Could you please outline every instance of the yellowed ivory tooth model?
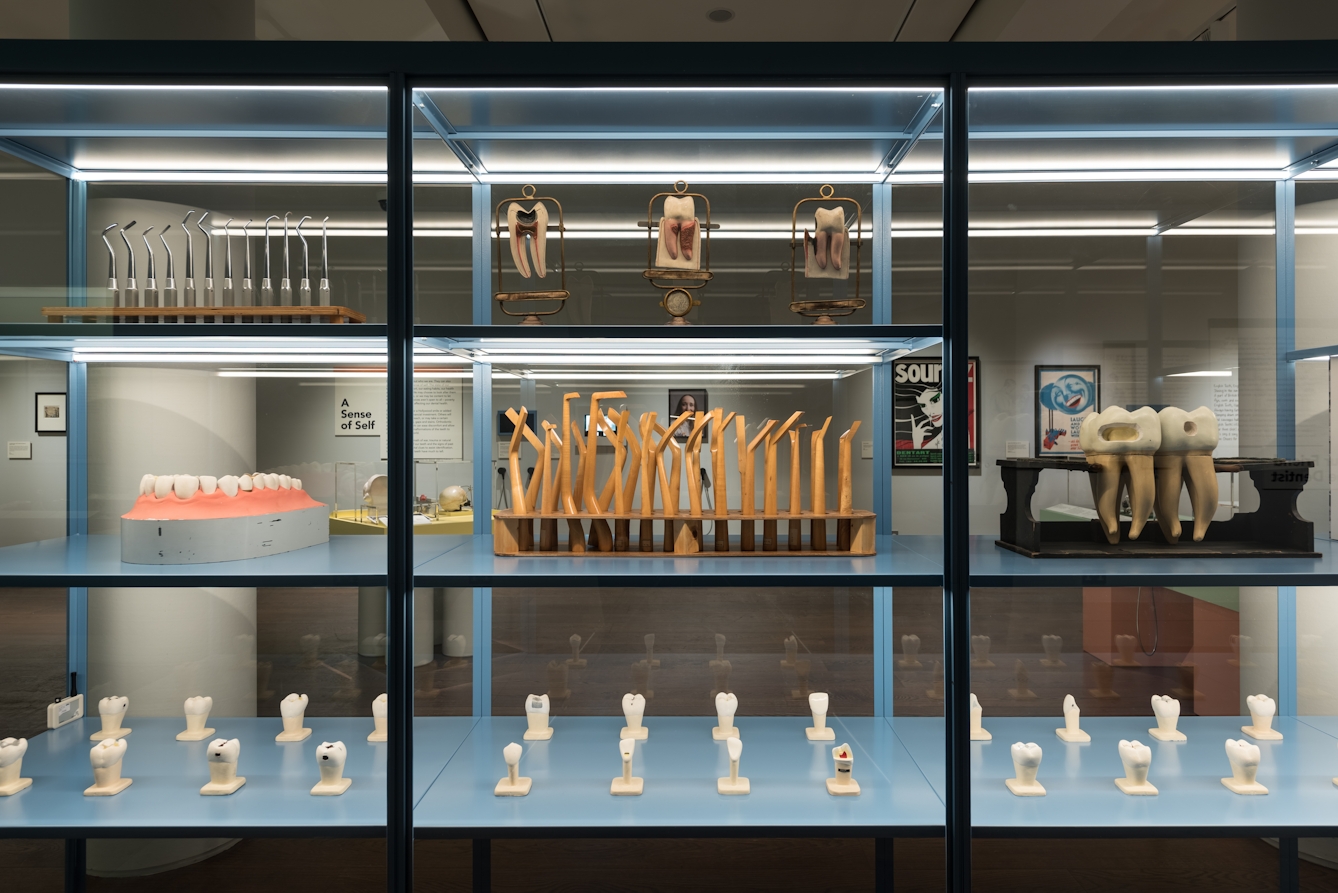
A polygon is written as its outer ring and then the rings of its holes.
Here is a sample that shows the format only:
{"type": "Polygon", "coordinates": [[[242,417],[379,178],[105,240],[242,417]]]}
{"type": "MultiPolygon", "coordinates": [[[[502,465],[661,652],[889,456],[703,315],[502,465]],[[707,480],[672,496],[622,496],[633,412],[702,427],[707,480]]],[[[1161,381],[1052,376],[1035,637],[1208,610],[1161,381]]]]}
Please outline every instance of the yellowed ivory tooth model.
{"type": "Polygon", "coordinates": [[[1233,776],[1221,779],[1222,784],[1235,793],[1245,795],[1265,795],[1269,793],[1267,787],[1257,781],[1257,774],[1261,757],[1260,747],[1243,740],[1226,739],[1225,748],[1233,776]]]}
{"type": "Polygon", "coordinates": [[[371,703],[374,725],[374,730],[366,737],[368,742],[383,742],[388,740],[388,694],[382,693],[375,698],[371,703]]]}
{"type": "Polygon", "coordinates": [[[1071,743],[1086,743],[1091,741],[1090,735],[1080,728],[1080,711],[1073,696],[1069,693],[1063,700],[1063,714],[1065,726],[1056,730],[1056,734],[1061,740],[1071,743]]]}
{"type": "Polygon", "coordinates": [[[524,241],[529,237],[529,252],[533,259],[533,272],[541,279],[546,277],[546,236],[549,220],[549,212],[544,202],[537,202],[526,212],[519,203],[511,202],[507,210],[510,250],[514,265],[523,278],[530,279],[532,270],[526,259],[524,241]]]}
{"type": "Polygon", "coordinates": [[[129,702],[128,697],[115,695],[102,698],[99,702],[99,711],[102,727],[100,731],[94,732],[89,739],[95,741],[110,739],[122,739],[129,735],[132,730],[123,726],[123,721],[128,710],[129,702]]]}
{"type": "Polygon", "coordinates": [[[726,740],[730,776],[718,778],[717,783],[717,790],[720,795],[740,795],[750,793],[750,783],[748,778],[739,776],[739,764],[743,747],[741,740],[737,737],[731,737],[726,740]]]}
{"type": "Polygon", "coordinates": [[[1087,416],[1081,426],[1079,440],[1088,463],[1101,467],[1101,472],[1089,475],[1099,520],[1109,543],[1114,544],[1119,542],[1119,493],[1127,480],[1132,517],[1129,538],[1134,541],[1141,533],[1153,509],[1156,493],[1154,457],[1161,444],[1161,423],[1155,411],[1146,406],[1132,412],[1113,405],[1102,412],[1087,416]]]}
{"type": "Polygon", "coordinates": [[[828,793],[834,796],[858,796],[861,791],[860,786],[853,776],[853,753],[848,743],[833,748],[832,754],[834,762],[834,777],[826,779],[826,786],[828,793]]]}
{"type": "Polygon", "coordinates": [[[274,739],[278,742],[294,742],[304,740],[312,734],[311,729],[303,727],[305,710],[309,702],[308,696],[304,694],[291,693],[280,702],[280,707],[283,729],[274,739]]]}
{"type": "Polygon", "coordinates": [[[204,696],[187,698],[184,705],[186,724],[186,730],[176,735],[176,740],[185,741],[197,741],[202,740],[214,734],[215,729],[205,727],[213,705],[212,697],[204,696]]]}
{"type": "Polygon", "coordinates": [[[1216,511],[1218,499],[1218,486],[1212,455],[1219,442],[1219,431],[1217,419],[1211,410],[1202,406],[1190,413],[1174,407],[1163,408],[1158,415],[1161,427],[1161,445],[1155,457],[1157,520],[1168,543],[1177,543],[1181,535],[1179,512],[1181,485],[1188,489],[1193,515],[1193,542],[1201,542],[1216,511]]]}
{"type": "Polygon", "coordinates": [[[1157,788],[1147,780],[1152,755],[1149,747],[1137,741],[1120,740],[1118,750],[1125,773],[1125,777],[1115,779],[1115,784],[1123,793],[1133,796],[1155,796],[1159,793],[1157,788]]]}
{"type": "Polygon", "coordinates": [[[970,693],[970,740],[977,741],[987,741],[992,740],[992,734],[983,728],[983,709],[975,693],[970,693]]]}
{"type": "Polygon", "coordinates": [[[1271,728],[1272,721],[1276,711],[1276,702],[1270,697],[1263,694],[1251,695],[1246,698],[1247,706],[1251,716],[1251,725],[1241,727],[1242,731],[1248,736],[1257,740],[1282,740],[1283,734],[1271,728]]]}
{"type": "Polygon", "coordinates": [[[1180,702],[1172,697],[1163,695],[1152,695],[1151,704],[1157,724],[1156,728],[1149,729],[1149,734],[1154,738],[1161,741],[1176,742],[1183,742],[1187,740],[1187,736],[1176,728],[1181,711],[1180,702]]]}
{"type": "Polygon", "coordinates": [[[527,729],[523,736],[525,740],[548,740],[552,738],[554,730],[549,724],[550,712],[550,699],[548,695],[540,695],[530,694],[526,696],[525,707],[527,722],[527,729]]]}
{"type": "Polygon", "coordinates": [[[644,778],[632,776],[632,762],[635,750],[635,740],[630,738],[622,738],[619,743],[619,750],[622,762],[622,775],[612,780],[610,792],[615,796],[636,796],[641,795],[644,789],[644,778]]]}

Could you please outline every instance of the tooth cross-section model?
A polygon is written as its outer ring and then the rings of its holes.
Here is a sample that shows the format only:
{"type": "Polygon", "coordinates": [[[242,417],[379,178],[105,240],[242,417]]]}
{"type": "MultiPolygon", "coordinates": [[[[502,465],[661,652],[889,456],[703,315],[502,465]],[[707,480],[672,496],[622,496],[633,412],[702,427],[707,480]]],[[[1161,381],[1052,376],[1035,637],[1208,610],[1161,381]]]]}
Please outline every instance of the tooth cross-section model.
{"type": "Polygon", "coordinates": [[[309,702],[309,697],[305,694],[290,693],[280,702],[280,708],[283,726],[283,731],[276,736],[276,742],[295,742],[304,740],[312,734],[312,730],[303,726],[305,710],[309,702]]]}
{"type": "Polygon", "coordinates": [[[1086,416],[1080,428],[1079,441],[1089,464],[1100,466],[1100,472],[1089,476],[1100,524],[1110,544],[1119,542],[1119,524],[1120,492],[1126,486],[1128,490],[1131,511],[1130,540],[1137,540],[1153,509],[1156,492],[1154,457],[1161,444],[1161,424],[1156,412],[1145,406],[1131,413],[1119,406],[1111,406],[1101,412],[1086,416]]]}
{"type": "Polygon", "coordinates": [[[1219,442],[1218,422],[1213,412],[1205,406],[1190,412],[1167,406],[1158,413],[1161,426],[1161,444],[1155,458],[1157,500],[1156,505],[1158,523],[1168,543],[1177,543],[1181,535],[1179,508],[1182,485],[1188,490],[1193,516],[1193,542],[1201,542],[1217,509],[1218,487],[1212,455],[1219,442]]]}
{"type": "Polygon", "coordinates": [[[1085,743],[1091,741],[1090,735],[1079,727],[1080,711],[1073,696],[1070,694],[1065,696],[1063,703],[1063,713],[1065,724],[1063,728],[1056,729],[1056,734],[1061,740],[1071,743],[1085,743]]]}
{"type": "Polygon", "coordinates": [[[316,758],[321,779],[309,792],[314,796],[337,796],[345,792],[352,783],[352,779],[342,777],[348,753],[342,740],[335,742],[324,742],[316,749],[316,758]]]}
{"type": "Polygon", "coordinates": [[[89,739],[95,741],[123,738],[131,734],[131,729],[123,727],[122,723],[128,711],[129,701],[127,697],[114,695],[102,698],[99,702],[99,711],[102,727],[100,731],[94,732],[89,739]]]}
{"type": "Polygon", "coordinates": [[[228,739],[218,738],[211,742],[208,748],[207,757],[211,780],[200,789],[200,794],[207,796],[219,796],[233,794],[246,783],[246,778],[237,775],[240,746],[239,739],[228,739]]]}
{"type": "Polygon", "coordinates": [[[301,487],[301,481],[284,475],[200,476],[181,474],[173,475],[143,475],[134,507],[121,518],[122,562],[138,564],[190,564],[244,559],[285,552],[329,542],[328,506],[313,500],[301,487]]]}
{"type": "Polygon", "coordinates": [[[1265,795],[1269,793],[1267,787],[1257,781],[1257,774],[1261,757],[1260,747],[1243,740],[1226,739],[1225,748],[1232,772],[1232,777],[1221,779],[1222,784],[1235,793],[1245,795],[1265,795]]]}
{"type": "Polygon", "coordinates": [[[648,740],[648,728],[643,725],[643,719],[646,701],[645,697],[641,694],[627,693],[622,700],[622,707],[627,724],[620,732],[620,739],[639,740],[648,740]]]}
{"type": "Polygon", "coordinates": [[[860,785],[853,777],[853,751],[847,743],[833,748],[832,755],[834,762],[834,777],[826,779],[826,786],[828,793],[834,796],[858,796],[860,792],[860,785]]]}
{"type": "Polygon", "coordinates": [[[805,260],[804,278],[848,279],[849,275],[850,246],[844,208],[835,207],[829,209],[817,208],[814,213],[814,231],[811,237],[807,229],[804,230],[805,260]]]}
{"type": "Polygon", "coordinates": [[[541,695],[530,694],[526,696],[525,707],[528,727],[523,736],[524,740],[548,740],[553,737],[554,729],[549,725],[550,711],[550,699],[547,694],[541,695]]]}
{"type": "Polygon", "coordinates": [[[495,796],[502,797],[520,797],[528,795],[532,786],[532,778],[519,776],[518,765],[523,752],[522,745],[511,741],[503,750],[503,755],[507,768],[507,776],[499,781],[496,785],[494,791],[495,796]]]}
{"type": "Polygon", "coordinates": [[[176,735],[176,740],[183,741],[196,741],[203,740],[213,734],[215,729],[205,727],[213,705],[212,697],[188,697],[184,705],[186,724],[186,730],[176,735]]]}
{"type": "Polygon", "coordinates": [[[1114,780],[1117,787],[1128,796],[1155,796],[1159,793],[1157,788],[1147,780],[1152,756],[1151,748],[1137,741],[1120,740],[1118,747],[1119,755],[1125,771],[1125,777],[1114,780]]]}
{"type": "Polygon", "coordinates": [[[731,737],[739,737],[739,732],[734,726],[734,718],[737,710],[738,702],[737,698],[733,693],[721,692],[715,696],[715,702],[718,719],[718,725],[712,729],[712,736],[714,740],[725,740],[731,737]]]}
{"type": "Polygon", "coordinates": [[[1011,755],[1015,770],[1015,777],[1006,779],[1006,785],[1013,794],[1023,797],[1046,796],[1045,788],[1037,780],[1038,769],[1042,758],[1042,749],[1038,744],[1017,742],[1011,746],[1011,755]]]}
{"type": "Polygon", "coordinates": [[[664,214],[660,221],[658,246],[655,264],[660,269],[700,270],[700,244],[701,236],[699,222],[695,215],[695,203],[691,196],[666,196],[664,203],[664,214]]]}
{"type": "Polygon", "coordinates": [[[636,796],[643,794],[644,784],[643,777],[632,777],[632,762],[635,749],[635,740],[630,738],[621,738],[619,744],[619,750],[622,763],[622,774],[612,780],[610,791],[613,796],[636,796]]]}
{"type": "Polygon", "coordinates": [[[748,778],[739,776],[739,765],[743,746],[741,740],[737,737],[731,737],[726,740],[727,749],[729,760],[729,776],[717,778],[717,790],[720,795],[741,795],[750,793],[750,783],[748,778]]]}
{"type": "Polygon", "coordinates": [[[1251,716],[1251,725],[1241,727],[1242,731],[1248,736],[1257,740],[1283,740],[1283,734],[1271,728],[1272,721],[1276,712],[1276,702],[1270,697],[1263,694],[1251,695],[1246,698],[1247,706],[1251,716]]]}
{"type": "Polygon", "coordinates": [[[975,693],[970,693],[970,740],[987,741],[992,740],[992,735],[989,731],[984,729],[982,724],[983,710],[975,693]]]}
{"type": "Polygon", "coordinates": [[[108,738],[101,741],[91,749],[90,756],[94,777],[94,784],[84,791],[84,796],[112,796],[119,793],[132,784],[132,778],[122,778],[122,761],[127,749],[125,738],[115,739],[108,738]]]}
{"type": "Polygon", "coordinates": [[[530,255],[533,259],[533,273],[539,278],[545,278],[547,273],[546,260],[546,236],[549,223],[549,212],[544,202],[536,202],[527,212],[517,201],[508,205],[507,216],[511,256],[517,270],[523,278],[531,278],[531,266],[526,257],[525,244],[528,240],[530,255]]]}
{"type": "Polygon", "coordinates": [[[388,740],[388,697],[387,693],[381,693],[372,702],[372,711],[374,723],[374,729],[367,737],[368,742],[383,742],[388,740]]]}
{"type": "Polygon", "coordinates": [[[826,725],[826,720],[829,704],[829,694],[824,692],[814,692],[809,694],[808,699],[813,719],[813,726],[805,729],[807,739],[812,741],[835,740],[834,730],[826,725]]]}
{"type": "Polygon", "coordinates": [[[31,786],[33,782],[32,778],[21,778],[22,760],[28,748],[27,739],[16,739],[11,737],[0,740],[0,796],[11,796],[31,786]]]}
{"type": "Polygon", "coordinates": [[[1148,730],[1150,735],[1159,741],[1176,742],[1182,742],[1187,741],[1187,736],[1176,728],[1181,711],[1180,702],[1172,697],[1164,695],[1152,695],[1151,704],[1158,727],[1148,730]]]}

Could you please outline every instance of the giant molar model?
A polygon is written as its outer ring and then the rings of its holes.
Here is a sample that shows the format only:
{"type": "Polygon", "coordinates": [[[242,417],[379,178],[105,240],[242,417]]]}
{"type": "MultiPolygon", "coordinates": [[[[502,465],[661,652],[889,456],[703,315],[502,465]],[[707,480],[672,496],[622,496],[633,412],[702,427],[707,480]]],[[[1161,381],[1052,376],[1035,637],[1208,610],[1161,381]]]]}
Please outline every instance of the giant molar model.
{"type": "Polygon", "coordinates": [[[1219,442],[1218,422],[1213,412],[1205,406],[1189,412],[1173,407],[1165,407],[1158,415],[1161,427],[1161,445],[1155,457],[1157,496],[1157,520],[1168,543],[1176,544],[1181,536],[1179,506],[1182,484],[1188,490],[1193,514],[1193,542],[1202,542],[1217,507],[1218,486],[1212,455],[1219,442]]]}
{"type": "Polygon", "coordinates": [[[1109,543],[1119,543],[1119,514],[1121,490],[1127,487],[1131,509],[1130,540],[1137,540],[1153,509],[1156,493],[1154,457],[1161,444],[1161,424],[1156,412],[1147,406],[1131,412],[1115,405],[1084,419],[1080,429],[1080,443],[1089,464],[1099,466],[1100,471],[1089,475],[1100,524],[1109,543]]]}
{"type": "Polygon", "coordinates": [[[137,564],[187,564],[244,559],[296,550],[328,541],[328,508],[303,491],[300,479],[278,474],[255,473],[217,477],[185,474],[144,475],[134,507],[121,518],[122,561],[137,564]]]}

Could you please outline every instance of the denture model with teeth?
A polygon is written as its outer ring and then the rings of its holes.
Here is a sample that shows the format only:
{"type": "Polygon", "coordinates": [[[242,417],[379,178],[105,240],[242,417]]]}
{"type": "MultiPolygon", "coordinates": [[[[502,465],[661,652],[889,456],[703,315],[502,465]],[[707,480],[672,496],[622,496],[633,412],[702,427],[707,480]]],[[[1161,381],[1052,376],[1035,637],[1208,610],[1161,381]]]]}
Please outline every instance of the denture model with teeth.
{"type": "Polygon", "coordinates": [[[1217,509],[1218,485],[1212,455],[1219,442],[1219,429],[1216,417],[1210,409],[1202,406],[1190,413],[1175,407],[1166,407],[1158,413],[1161,429],[1161,444],[1154,458],[1156,478],[1156,508],[1158,523],[1167,541],[1176,544],[1181,536],[1179,505],[1182,486],[1188,490],[1193,516],[1193,542],[1202,541],[1217,509]]]}
{"type": "Polygon", "coordinates": [[[664,198],[664,212],[659,224],[659,235],[655,265],[659,269],[700,270],[701,227],[695,213],[695,204],[692,196],[670,196],[664,198]]]}
{"type": "Polygon", "coordinates": [[[827,209],[818,207],[814,213],[814,231],[812,236],[806,228],[804,234],[805,259],[804,278],[848,279],[850,270],[850,242],[845,220],[845,210],[841,206],[827,209]]]}
{"type": "Polygon", "coordinates": [[[16,739],[11,737],[0,740],[0,796],[11,796],[31,786],[33,782],[32,778],[21,778],[22,760],[28,747],[27,739],[16,739]]]}
{"type": "Polygon", "coordinates": [[[134,507],[121,518],[122,562],[137,564],[187,564],[244,559],[285,552],[329,542],[328,506],[314,500],[302,489],[300,480],[285,475],[256,473],[238,476],[144,475],[134,507]]]}
{"type": "Polygon", "coordinates": [[[184,706],[187,729],[176,735],[176,740],[183,741],[196,741],[203,740],[213,734],[215,729],[205,727],[213,705],[212,697],[189,697],[185,702],[184,706]]]}
{"type": "Polygon", "coordinates": [[[1079,440],[1088,464],[1099,466],[1100,471],[1089,475],[1099,521],[1108,542],[1115,545],[1120,539],[1119,520],[1120,492],[1127,486],[1131,511],[1129,540],[1137,540],[1152,512],[1156,497],[1154,457],[1161,445],[1162,427],[1157,412],[1146,406],[1131,412],[1119,406],[1111,406],[1101,412],[1088,415],[1081,424],[1079,440]]]}

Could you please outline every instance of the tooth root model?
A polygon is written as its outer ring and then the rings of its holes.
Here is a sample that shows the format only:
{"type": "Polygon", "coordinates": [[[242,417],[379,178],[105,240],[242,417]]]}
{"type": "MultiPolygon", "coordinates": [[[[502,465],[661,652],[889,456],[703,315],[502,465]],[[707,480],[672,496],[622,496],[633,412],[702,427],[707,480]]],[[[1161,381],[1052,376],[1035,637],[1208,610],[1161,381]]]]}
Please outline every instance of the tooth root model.
{"type": "Polygon", "coordinates": [[[655,265],[659,269],[700,270],[701,226],[695,214],[695,204],[692,196],[670,196],[664,198],[664,213],[659,222],[659,235],[655,265]]]}
{"type": "Polygon", "coordinates": [[[1189,412],[1173,407],[1165,407],[1158,413],[1161,429],[1161,445],[1155,456],[1157,520],[1168,543],[1177,544],[1181,535],[1179,508],[1182,484],[1188,490],[1194,519],[1192,537],[1194,543],[1202,541],[1217,509],[1218,485],[1212,455],[1219,442],[1218,422],[1213,412],[1205,406],[1189,412]]]}
{"type": "Polygon", "coordinates": [[[859,784],[853,777],[853,751],[847,743],[833,748],[832,755],[834,762],[834,777],[826,779],[826,786],[828,793],[834,796],[858,796],[861,790],[859,784]]]}
{"type": "Polygon", "coordinates": [[[1115,784],[1123,793],[1133,796],[1155,796],[1159,793],[1157,788],[1147,780],[1152,756],[1151,748],[1137,741],[1120,740],[1118,747],[1119,754],[1125,773],[1125,777],[1114,779],[1115,784]]]}
{"type": "Polygon", "coordinates": [[[1171,697],[1163,695],[1152,695],[1151,704],[1158,727],[1147,730],[1150,736],[1160,741],[1173,742],[1182,742],[1187,741],[1187,736],[1176,728],[1181,711],[1180,701],[1171,697]]]}
{"type": "Polygon", "coordinates": [[[123,758],[127,750],[127,744],[124,738],[116,739],[108,738],[101,741],[90,750],[90,757],[95,783],[84,791],[84,796],[98,797],[118,794],[132,784],[133,779],[121,777],[123,758]]]}
{"type": "Polygon", "coordinates": [[[371,706],[374,723],[374,730],[368,735],[366,740],[370,742],[383,742],[388,740],[388,696],[385,692],[373,699],[371,706]]]}
{"type": "Polygon", "coordinates": [[[1091,741],[1090,735],[1079,727],[1080,717],[1080,710],[1073,696],[1070,694],[1065,696],[1063,703],[1063,714],[1065,726],[1056,730],[1056,734],[1061,740],[1071,743],[1086,743],[1091,741]]]}
{"type": "Polygon", "coordinates": [[[1036,693],[1029,688],[1029,674],[1024,663],[1021,659],[1016,659],[1014,668],[1015,676],[1015,688],[1008,689],[1009,696],[1017,700],[1030,700],[1038,698],[1036,693]]]}
{"type": "Polygon", "coordinates": [[[918,658],[921,644],[920,637],[914,633],[901,636],[901,643],[903,651],[903,657],[898,660],[898,666],[905,669],[918,669],[924,666],[918,658]]]}
{"type": "Polygon", "coordinates": [[[1011,746],[1011,755],[1015,770],[1015,777],[1006,779],[1006,786],[1015,796],[1025,797],[1046,796],[1045,788],[1037,780],[1038,769],[1042,758],[1042,749],[1038,744],[1017,742],[1011,746]]]}
{"type": "Polygon", "coordinates": [[[627,693],[622,700],[622,707],[627,725],[620,731],[620,739],[643,740],[648,739],[648,729],[643,725],[643,721],[646,699],[642,694],[627,693]]]}
{"type": "Polygon", "coordinates": [[[200,789],[200,795],[211,796],[230,795],[246,784],[246,778],[237,775],[240,749],[239,739],[227,739],[217,738],[208,745],[207,758],[211,780],[200,789]]]}
{"type": "Polygon", "coordinates": [[[519,776],[519,762],[524,751],[520,744],[511,741],[503,750],[504,761],[507,767],[507,776],[498,781],[494,789],[495,796],[502,797],[522,797],[528,795],[532,787],[532,778],[519,776]]]}
{"type": "Polygon", "coordinates": [[[835,736],[833,729],[827,726],[826,721],[829,705],[829,694],[824,692],[815,692],[808,695],[808,700],[813,720],[813,725],[805,730],[806,736],[809,741],[821,741],[834,740],[835,736]]]}
{"type": "Polygon", "coordinates": [[[643,794],[644,780],[640,777],[632,777],[632,762],[635,749],[635,740],[630,738],[622,738],[619,743],[619,751],[622,763],[622,774],[612,780],[610,791],[613,796],[636,796],[643,794]]]}
{"type": "Polygon", "coordinates": [[[127,737],[131,732],[130,728],[123,727],[123,721],[128,711],[129,703],[128,697],[114,695],[103,698],[99,701],[99,711],[102,727],[100,731],[95,732],[90,736],[90,740],[97,741],[108,739],[118,739],[127,737]]]}
{"type": "Polygon", "coordinates": [[[727,692],[720,692],[714,697],[718,720],[718,725],[712,729],[712,736],[714,740],[725,740],[731,737],[739,737],[739,733],[733,724],[738,705],[737,697],[733,693],[727,692]]]}
{"type": "Polygon", "coordinates": [[[1119,507],[1121,490],[1127,485],[1131,509],[1130,540],[1137,540],[1154,507],[1156,492],[1154,457],[1161,445],[1161,423],[1155,411],[1146,406],[1132,412],[1112,405],[1102,412],[1088,415],[1081,424],[1079,440],[1088,464],[1099,466],[1099,471],[1089,475],[1099,521],[1108,543],[1119,543],[1119,507]]]}
{"type": "Polygon", "coordinates": [[[1283,740],[1283,734],[1271,728],[1272,721],[1276,712],[1276,703],[1271,697],[1262,694],[1248,696],[1246,700],[1252,723],[1248,726],[1242,726],[1241,730],[1248,736],[1257,740],[1283,740]]]}
{"type": "Polygon", "coordinates": [[[16,739],[11,737],[0,740],[0,796],[11,796],[31,786],[33,782],[32,778],[21,777],[22,761],[28,747],[27,739],[22,738],[16,739]]]}
{"type": "Polygon", "coordinates": [[[183,741],[196,741],[203,740],[214,734],[215,729],[205,727],[213,705],[212,697],[204,696],[188,698],[184,704],[186,730],[176,735],[176,740],[183,741]]]}
{"type": "Polygon", "coordinates": [[[316,750],[316,758],[321,780],[309,792],[314,796],[337,796],[345,792],[352,783],[352,779],[342,777],[348,753],[342,740],[335,742],[323,742],[316,750]]]}
{"type": "Polygon", "coordinates": [[[588,661],[581,657],[581,651],[582,639],[579,634],[573,634],[569,640],[572,651],[572,657],[566,660],[568,667],[577,668],[584,668],[588,665],[588,661]]]}
{"type": "Polygon", "coordinates": [[[296,742],[305,740],[312,734],[312,730],[303,726],[305,711],[309,702],[308,696],[304,694],[290,693],[280,702],[280,708],[283,727],[283,731],[276,736],[276,742],[296,742]]]}
{"type": "Polygon", "coordinates": [[[718,778],[717,783],[717,790],[720,795],[744,795],[750,793],[750,783],[748,778],[739,776],[739,765],[743,746],[741,740],[737,737],[731,737],[726,740],[727,752],[729,760],[729,776],[718,778]]]}
{"type": "Polygon", "coordinates": [[[1061,659],[1063,640],[1061,636],[1053,635],[1042,635],[1042,646],[1046,657],[1041,660],[1042,665],[1049,668],[1057,668],[1066,666],[1065,662],[1061,659]]]}
{"type": "Polygon", "coordinates": [[[989,658],[991,646],[991,638],[987,635],[973,635],[971,638],[972,666],[978,668],[992,668],[996,666],[989,658]]]}
{"type": "Polygon", "coordinates": [[[1227,739],[1225,745],[1226,754],[1232,771],[1232,777],[1221,779],[1222,784],[1235,793],[1243,795],[1265,795],[1269,793],[1268,789],[1256,780],[1261,756],[1260,747],[1243,740],[1227,739]]]}
{"type": "Polygon", "coordinates": [[[511,202],[507,209],[507,221],[511,256],[516,269],[524,279],[530,279],[532,274],[541,279],[547,276],[546,255],[546,238],[549,222],[549,212],[544,202],[535,202],[529,210],[525,210],[518,202],[511,202]],[[533,258],[533,267],[526,256],[527,244],[529,256],[533,258]]]}
{"type": "Polygon", "coordinates": [[[530,694],[526,696],[525,707],[527,722],[527,729],[523,736],[524,740],[548,740],[553,737],[554,729],[549,725],[550,713],[550,698],[546,695],[540,695],[530,694]]]}
{"type": "Polygon", "coordinates": [[[992,740],[992,734],[983,728],[982,722],[983,710],[975,693],[970,694],[970,740],[977,741],[987,741],[992,740]]]}

